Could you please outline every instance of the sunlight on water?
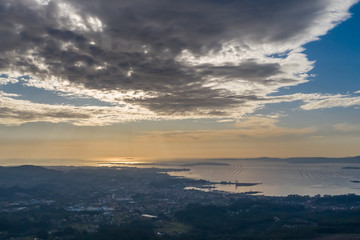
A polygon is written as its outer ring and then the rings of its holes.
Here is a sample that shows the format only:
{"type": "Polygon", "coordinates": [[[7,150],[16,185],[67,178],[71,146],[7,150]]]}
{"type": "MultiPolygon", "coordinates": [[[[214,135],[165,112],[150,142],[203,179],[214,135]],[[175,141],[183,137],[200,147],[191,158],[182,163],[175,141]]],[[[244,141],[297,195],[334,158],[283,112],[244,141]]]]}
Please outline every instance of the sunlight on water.
{"type": "Polygon", "coordinates": [[[11,166],[28,165],[51,166],[82,166],[103,167],[122,166],[127,165],[132,166],[146,163],[137,158],[132,158],[124,157],[122,158],[110,158],[88,159],[10,159],[0,160],[0,166],[11,166]]]}
{"type": "Polygon", "coordinates": [[[115,166],[134,165],[145,164],[145,162],[143,161],[139,161],[139,159],[137,158],[124,157],[122,158],[103,158],[98,160],[97,165],[97,166],[110,167],[115,166]]]}

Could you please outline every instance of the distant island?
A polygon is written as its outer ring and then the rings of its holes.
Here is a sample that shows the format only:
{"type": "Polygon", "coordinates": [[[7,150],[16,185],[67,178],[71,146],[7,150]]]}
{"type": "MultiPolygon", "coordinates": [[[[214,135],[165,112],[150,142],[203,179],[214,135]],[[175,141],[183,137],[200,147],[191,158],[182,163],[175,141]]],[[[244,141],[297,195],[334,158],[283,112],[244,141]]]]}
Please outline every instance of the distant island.
{"type": "Polygon", "coordinates": [[[253,195],[258,194],[263,193],[260,191],[245,191],[247,192],[242,192],[242,194],[250,194],[248,195],[255,194],[253,195]]]}
{"type": "Polygon", "coordinates": [[[222,181],[217,184],[229,185],[242,186],[253,186],[258,185],[263,183],[240,183],[236,181],[237,182],[226,181],[222,181]]]}
{"type": "Polygon", "coordinates": [[[352,169],[357,170],[355,169],[360,169],[360,167],[353,167],[349,166],[347,167],[342,167],[342,169],[352,169]]]}
{"type": "Polygon", "coordinates": [[[231,164],[226,163],[210,162],[197,162],[195,163],[183,164],[180,166],[226,166],[231,164]]]}

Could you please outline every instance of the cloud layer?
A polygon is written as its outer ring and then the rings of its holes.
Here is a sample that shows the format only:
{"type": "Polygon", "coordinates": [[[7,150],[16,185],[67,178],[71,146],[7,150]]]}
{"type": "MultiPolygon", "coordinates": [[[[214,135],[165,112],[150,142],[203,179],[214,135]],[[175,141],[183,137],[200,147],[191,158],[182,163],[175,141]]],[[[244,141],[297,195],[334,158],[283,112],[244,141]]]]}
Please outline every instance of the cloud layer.
{"type": "Polygon", "coordinates": [[[151,139],[161,139],[165,142],[190,142],[194,141],[205,142],[235,142],[240,139],[247,140],[253,139],[254,140],[268,138],[274,139],[279,137],[298,136],[309,136],[316,132],[316,127],[300,128],[300,129],[280,127],[277,124],[279,119],[255,116],[257,117],[250,117],[241,122],[236,124],[233,129],[213,130],[183,131],[170,131],[150,132],[138,138],[140,141],[147,142],[151,141],[151,139]]]}
{"type": "Polygon", "coordinates": [[[283,96],[276,98],[268,96],[285,87],[295,86],[308,81],[308,73],[314,66],[303,52],[303,45],[317,39],[338,24],[350,17],[349,9],[358,0],[288,0],[224,1],[202,0],[198,1],[140,0],[125,1],[77,0],[3,0],[0,4],[0,73],[7,75],[0,78],[0,86],[17,82],[17,78],[24,75],[31,77],[23,80],[24,85],[56,92],[66,96],[79,97],[88,96],[110,103],[114,107],[85,107],[41,105],[16,99],[16,96],[0,95],[1,106],[0,115],[1,123],[22,123],[28,121],[69,121],[78,124],[107,124],[127,120],[152,119],[171,119],[213,117],[227,117],[238,118],[262,108],[265,104],[284,101],[305,101],[301,109],[308,110],[327,107],[360,105],[359,99],[352,96],[336,95],[332,96],[304,95],[283,96]]]}

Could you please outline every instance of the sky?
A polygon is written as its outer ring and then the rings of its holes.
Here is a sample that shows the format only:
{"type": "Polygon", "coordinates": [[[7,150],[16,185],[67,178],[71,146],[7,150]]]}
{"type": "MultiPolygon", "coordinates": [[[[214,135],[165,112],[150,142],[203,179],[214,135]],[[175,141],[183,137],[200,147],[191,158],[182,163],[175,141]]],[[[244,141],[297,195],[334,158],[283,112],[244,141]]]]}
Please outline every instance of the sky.
{"type": "Polygon", "coordinates": [[[81,160],[102,161],[145,161],[153,159],[204,158],[306,157],[314,156],[339,157],[360,155],[360,44],[360,5],[357,0],[226,0],[222,1],[208,0],[134,0],[130,1],[106,0],[1,0],[0,8],[0,162],[27,163],[33,161],[45,164],[76,164],[81,160]]]}

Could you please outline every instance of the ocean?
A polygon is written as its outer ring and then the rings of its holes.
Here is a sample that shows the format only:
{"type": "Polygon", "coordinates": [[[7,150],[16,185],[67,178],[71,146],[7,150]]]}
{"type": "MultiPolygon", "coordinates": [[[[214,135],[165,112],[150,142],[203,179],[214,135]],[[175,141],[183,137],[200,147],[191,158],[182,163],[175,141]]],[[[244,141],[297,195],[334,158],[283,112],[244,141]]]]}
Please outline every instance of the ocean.
{"type": "Polygon", "coordinates": [[[258,194],[270,196],[286,196],[291,194],[306,195],[313,196],[318,194],[323,195],[337,195],[354,193],[360,195],[360,163],[336,163],[332,162],[318,163],[293,163],[284,161],[252,160],[228,160],[226,161],[221,161],[221,164],[213,164],[209,163],[202,164],[184,165],[183,167],[189,169],[189,171],[183,171],[169,172],[170,175],[198,179],[202,179],[214,182],[219,182],[223,181],[230,182],[247,183],[251,186],[237,186],[234,184],[214,184],[211,189],[204,189],[205,191],[214,190],[240,193],[245,192],[252,192],[258,194]]]}

